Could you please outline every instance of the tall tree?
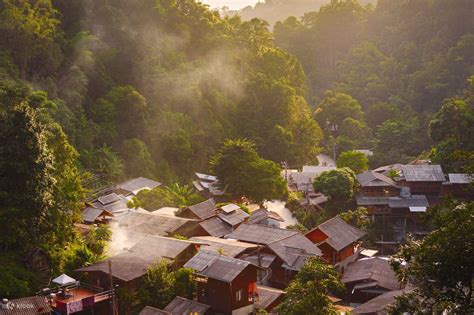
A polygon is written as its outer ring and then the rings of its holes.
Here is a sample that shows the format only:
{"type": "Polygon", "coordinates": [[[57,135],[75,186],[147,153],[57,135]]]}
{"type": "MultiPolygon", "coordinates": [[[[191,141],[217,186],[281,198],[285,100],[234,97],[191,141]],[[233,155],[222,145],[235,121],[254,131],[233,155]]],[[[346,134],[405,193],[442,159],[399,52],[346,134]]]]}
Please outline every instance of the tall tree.
{"type": "Polygon", "coordinates": [[[286,294],[283,301],[278,307],[279,313],[288,315],[297,314],[307,315],[314,314],[322,315],[329,314],[338,314],[328,295],[343,291],[343,286],[340,282],[338,272],[331,266],[327,264],[317,257],[311,257],[306,262],[298,273],[294,280],[292,280],[286,290],[286,294]]]}
{"type": "Polygon", "coordinates": [[[276,199],[284,197],[287,192],[286,184],[281,174],[281,169],[276,163],[259,157],[256,151],[255,144],[247,140],[238,139],[236,140],[226,140],[215,156],[211,159],[211,166],[218,178],[220,187],[235,197],[247,197],[257,202],[265,200],[276,199]]]}
{"type": "Polygon", "coordinates": [[[474,310],[473,290],[474,280],[474,241],[472,237],[474,233],[474,202],[465,202],[447,201],[428,212],[429,216],[435,229],[421,241],[409,240],[407,244],[402,246],[398,254],[394,257],[392,264],[399,278],[404,282],[409,281],[416,287],[415,294],[416,298],[410,300],[408,304],[400,303],[394,312],[405,312],[407,306],[419,312],[430,313],[446,309],[451,314],[471,314],[474,310]],[[401,261],[406,262],[406,266],[401,266],[401,261]]]}

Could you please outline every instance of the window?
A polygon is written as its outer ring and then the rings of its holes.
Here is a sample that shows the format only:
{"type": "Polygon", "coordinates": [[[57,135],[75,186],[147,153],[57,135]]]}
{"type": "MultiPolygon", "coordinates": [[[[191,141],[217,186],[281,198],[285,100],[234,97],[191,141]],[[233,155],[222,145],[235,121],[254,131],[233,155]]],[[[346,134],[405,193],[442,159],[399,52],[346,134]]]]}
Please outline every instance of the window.
{"type": "Polygon", "coordinates": [[[237,291],[236,294],[236,301],[241,301],[242,299],[242,294],[243,290],[241,289],[237,291]]]}

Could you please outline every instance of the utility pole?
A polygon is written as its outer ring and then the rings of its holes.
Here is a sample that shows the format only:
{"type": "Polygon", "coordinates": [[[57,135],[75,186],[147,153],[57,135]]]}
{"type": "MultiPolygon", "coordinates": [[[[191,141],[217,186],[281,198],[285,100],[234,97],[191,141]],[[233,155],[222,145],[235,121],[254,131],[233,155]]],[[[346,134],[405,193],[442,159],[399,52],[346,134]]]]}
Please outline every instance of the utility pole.
{"type": "Polygon", "coordinates": [[[115,292],[113,283],[112,268],[112,264],[111,260],[108,260],[109,274],[110,286],[112,302],[111,304],[112,308],[112,314],[114,315],[118,314],[117,313],[115,302],[115,292]]]}

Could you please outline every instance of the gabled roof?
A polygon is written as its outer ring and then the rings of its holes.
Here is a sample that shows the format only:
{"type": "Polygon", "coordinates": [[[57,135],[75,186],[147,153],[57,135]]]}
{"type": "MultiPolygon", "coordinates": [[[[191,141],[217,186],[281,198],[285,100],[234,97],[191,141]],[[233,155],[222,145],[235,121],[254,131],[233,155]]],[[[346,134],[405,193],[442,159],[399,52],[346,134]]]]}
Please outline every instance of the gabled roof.
{"type": "Polygon", "coordinates": [[[446,179],[440,165],[401,165],[402,176],[401,180],[404,179],[408,182],[444,182],[446,179]]]}
{"type": "Polygon", "coordinates": [[[252,212],[248,221],[247,222],[251,224],[258,224],[265,220],[270,219],[276,220],[277,221],[284,222],[284,220],[278,213],[271,211],[269,211],[263,207],[252,212]]]}
{"type": "Polygon", "coordinates": [[[203,221],[198,224],[210,235],[216,237],[222,237],[232,232],[232,225],[228,224],[222,220],[218,217],[213,217],[211,218],[203,221]]]}
{"type": "Polygon", "coordinates": [[[204,314],[211,306],[194,301],[178,296],[163,309],[172,314],[181,314],[185,315],[190,314],[204,314]]]}
{"type": "Polygon", "coordinates": [[[112,193],[107,195],[99,197],[97,199],[102,205],[106,205],[120,200],[120,198],[116,193],[112,193]]]}
{"type": "Polygon", "coordinates": [[[389,186],[397,188],[401,188],[401,187],[397,185],[395,181],[394,181],[390,178],[384,175],[371,170],[366,171],[360,174],[357,174],[357,179],[359,183],[362,187],[387,187],[389,186]]]}
{"type": "Polygon", "coordinates": [[[314,191],[313,184],[314,179],[317,175],[317,173],[311,172],[295,172],[290,174],[289,175],[289,182],[295,184],[298,191],[307,191],[311,192],[314,191]]]}
{"type": "Polygon", "coordinates": [[[428,200],[425,195],[413,195],[405,197],[398,196],[396,197],[367,197],[359,194],[356,197],[357,204],[360,206],[383,205],[387,205],[391,208],[399,208],[422,207],[426,207],[430,206],[428,200]]]}
{"type": "Polygon", "coordinates": [[[127,206],[128,201],[125,196],[113,194],[113,198],[111,197],[107,197],[111,195],[107,195],[102,198],[106,198],[107,202],[113,200],[115,200],[106,204],[102,204],[99,200],[97,200],[92,203],[93,207],[107,210],[108,211],[113,213],[122,212],[129,209],[128,204],[127,206]],[[118,199],[114,197],[117,195],[118,199]]]}
{"type": "Polygon", "coordinates": [[[236,257],[241,254],[245,251],[249,249],[253,249],[257,248],[257,245],[249,243],[241,242],[236,240],[228,239],[224,239],[216,237],[208,236],[201,236],[197,237],[193,237],[189,240],[198,243],[207,244],[200,247],[204,250],[214,251],[217,252],[222,250],[224,255],[230,257],[236,257]]]}
{"type": "Polygon", "coordinates": [[[216,176],[200,173],[195,173],[195,174],[198,178],[200,180],[211,182],[217,181],[217,177],[216,176]]]}
{"type": "Polygon", "coordinates": [[[322,231],[322,232],[329,237],[322,242],[326,243],[337,251],[341,250],[357,241],[367,234],[363,231],[347,223],[337,215],[321,224],[312,230],[306,233],[306,235],[311,233],[316,230],[322,231]]]}
{"type": "Polygon", "coordinates": [[[269,307],[280,299],[285,295],[285,291],[278,289],[270,287],[264,286],[257,286],[258,295],[258,299],[256,303],[255,302],[255,307],[258,309],[263,309],[268,310],[267,308],[269,307]]]}
{"type": "Polygon", "coordinates": [[[114,215],[110,212],[106,210],[92,207],[87,207],[87,208],[83,210],[82,215],[83,222],[88,223],[94,223],[97,219],[98,217],[103,216],[113,217],[114,215]]]}
{"type": "Polygon", "coordinates": [[[166,215],[146,213],[131,212],[118,218],[119,226],[120,228],[136,232],[143,234],[159,236],[167,236],[175,233],[182,228],[187,227],[197,226],[199,222],[198,220],[189,219],[166,215]]]}
{"type": "Polygon", "coordinates": [[[165,237],[147,236],[142,239],[127,252],[114,256],[107,260],[94,264],[90,266],[77,269],[76,271],[83,272],[99,271],[105,273],[109,273],[108,260],[112,261],[112,275],[117,278],[127,282],[145,275],[148,268],[154,263],[163,259],[173,260],[181,253],[189,248],[194,246],[192,242],[165,237]]]}
{"type": "Polygon", "coordinates": [[[244,220],[250,216],[250,215],[246,213],[246,212],[239,208],[235,210],[228,213],[224,212],[219,213],[218,216],[220,219],[232,226],[235,226],[243,222],[244,220]]]}
{"type": "Polygon", "coordinates": [[[469,184],[473,182],[474,182],[474,176],[472,175],[460,173],[450,173],[449,175],[448,173],[449,182],[452,184],[469,184]]]}
{"type": "Polygon", "coordinates": [[[257,254],[256,252],[255,254],[249,256],[243,255],[246,257],[241,257],[241,259],[247,261],[256,266],[258,266],[266,269],[270,267],[270,266],[277,257],[278,256],[270,254],[264,253],[257,254]]]}
{"type": "Polygon", "coordinates": [[[292,270],[299,270],[309,257],[314,256],[319,256],[323,254],[320,249],[308,239],[300,233],[296,233],[285,238],[268,244],[268,248],[272,250],[284,263],[285,267],[292,270]]]}
{"type": "Polygon", "coordinates": [[[393,291],[389,291],[372,299],[367,302],[362,304],[355,308],[352,312],[354,314],[371,314],[384,315],[388,314],[387,309],[388,305],[393,305],[396,301],[396,297],[400,296],[407,292],[406,290],[397,290],[393,291]]]}
{"type": "Polygon", "coordinates": [[[345,284],[357,282],[369,283],[373,286],[376,286],[384,288],[388,290],[399,290],[401,286],[394,271],[391,267],[388,259],[379,257],[374,257],[370,258],[364,258],[349,264],[345,267],[344,273],[340,281],[345,284]]]}
{"type": "Polygon", "coordinates": [[[232,282],[237,276],[241,274],[250,263],[246,261],[220,255],[213,251],[201,250],[184,265],[184,267],[193,269],[200,275],[225,282],[232,282]]]}
{"type": "Polygon", "coordinates": [[[216,208],[214,198],[213,200],[212,198],[205,201],[188,207],[187,210],[188,210],[198,217],[199,219],[203,220],[207,219],[216,215],[216,208]]]}
{"type": "Polygon", "coordinates": [[[223,211],[223,212],[228,213],[235,211],[239,209],[241,209],[238,205],[231,203],[226,205],[225,205],[219,208],[223,211]]]}
{"type": "Polygon", "coordinates": [[[147,306],[138,314],[141,315],[172,315],[172,313],[170,312],[161,310],[153,307],[147,306]]]}
{"type": "Polygon", "coordinates": [[[144,189],[148,189],[151,190],[161,185],[162,184],[158,182],[144,177],[140,177],[132,179],[131,179],[117,185],[117,188],[120,189],[127,191],[130,193],[135,195],[140,191],[144,189]]]}
{"type": "Polygon", "coordinates": [[[293,235],[298,234],[298,232],[290,230],[262,225],[257,225],[253,224],[243,223],[238,228],[225,237],[228,238],[235,239],[256,244],[264,244],[266,245],[271,243],[288,237],[293,235]]]}

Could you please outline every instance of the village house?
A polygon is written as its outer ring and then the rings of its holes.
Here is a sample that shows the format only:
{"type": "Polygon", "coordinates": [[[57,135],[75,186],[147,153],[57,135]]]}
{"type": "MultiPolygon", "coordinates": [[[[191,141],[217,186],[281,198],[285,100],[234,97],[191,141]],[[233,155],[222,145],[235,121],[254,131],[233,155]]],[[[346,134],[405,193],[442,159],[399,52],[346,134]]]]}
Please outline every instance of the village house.
{"type": "Polygon", "coordinates": [[[357,175],[357,179],[361,189],[360,190],[361,194],[365,196],[399,196],[401,191],[401,187],[393,180],[389,177],[371,170],[367,171],[357,175]]]}
{"type": "Polygon", "coordinates": [[[355,305],[364,303],[372,299],[389,291],[393,291],[402,289],[402,284],[398,281],[397,277],[390,264],[388,258],[382,257],[374,257],[370,258],[364,258],[351,263],[344,268],[341,281],[346,287],[346,296],[345,300],[355,305]]]}
{"type": "Polygon", "coordinates": [[[388,307],[396,303],[396,298],[410,291],[406,290],[397,290],[393,291],[389,291],[370,300],[360,305],[353,310],[351,314],[358,315],[384,315],[388,314],[388,307]]]}
{"type": "Polygon", "coordinates": [[[361,250],[359,242],[367,233],[347,223],[338,216],[335,216],[306,233],[305,236],[312,242],[317,245],[322,252],[325,260],[334,265],[343,265],[352,259],[356,259],[361,250]]]}
{"type": "Polygon", "coordinates": [[[216,237],[208,236],[199,236],[190,238],[190,241],[200,245],[201,250],[213,251],[222,255],[229,257],[237,258],[242,255],[247,254],[251,252],[257,248],[256,244],[247,243],[231,239],[225,239],[216,237]]]}
{"type": "Polygon", "coordinates": [[[196,189],[203,197],[208,198],[220,199],[224,196],[225,192],[219,188],[219,184],[218,179],[216,176],[205,174],[199,173],[195,173],[197,180],[193,181],[193,185],[196,189]]]}
{"type": "Polygon", "coordinates": [[[252,224],[256,224],[265,225],[278,228],[280,227],[280,223],[285,221],[284,220],[278,213],[271,211],[270,211],[265,208],[261,208],[252,212],[250,217],[247,221],[247,223],[252,224]]]}
{"type": "Polygon", "coordinates": [[[201,250],[183,266],[195,270],[195,278],[198,284],[197,302],[210,306],[213,313],[234,314],[248,314],[254,312],[254,299],[257,294],[257,267],[246,261],[220,255],[214,251],[201,250]]]}
{"type": "Polygon", "coordinates": [[[87,207],[83,210],[82,215],[82,219],[85,224],[106,224],[110,222],[110,219],[114,217],[114,215],[110,212],[104,209],[101,209],[93,207],[87,207]]]}
{"type": "Polygon", "coordinates": [[[240,257],[266,270],[259,273],[259,281],[264,284],[268,284],[280,288],[285,287],[294,277],[309,257],[316,256],[321,256],[322,252],[319,248],[300,233],[295,231],[267,226],[244,223],[239,226],[235,231],[225,237],[229,239],[234,239],[245,242],[259,245],[257,249],[249,255],[240,257]]]}
{"type": "Polygon", "coordinates": [[[255,305],[255,310],[263,310],[270,314],[277,313],[276,308],[280,303],[283,299],[285,295],[285,291],[278,289],[270,287],[265,286],[257,285],[257,290],[258,294],[256,298],[255,305]]]}
{"type": "Polygon", "coordinates": [[[128,180],[115,186],[115,193],[119,195],[128,196],[133,196],[138,194],[142,190],[151,190],[157,187],[161,186],[161,183],[144,177],[140,177],[128,180]]]}
{"type": "Polygon", "coordinates": [[[185,208],[179,211],[176,215],[180,217],[199,220],[205,220],[210,218],[216,216],[218,211],[214,199],[211,198],[205,201],[185,208]]]}
{"type": "Polygon", "coordinates": [[[460,199],[474,199],[474,189],[473,185],[474,181],[474,177],[471,175],[460,173],[449,173],[447,181],[443,183],[442,195],[454,197],[460,199]]]}
{"type": "Polygon", "coordinates": [[[146,273],[148,268],[155,263],[164,259],[170,262],[171,266],[176,269],[182,267],[187,260],[194,256],[198,249],[198,246],[192,242],[188,241],[158,236],[146,236],[128,250],[120,254],[113,256],[109,259],[89,266],[77,269],[76,271],[85,274],[89,281],[99,287],[110,288],[110,275],[113,278],[114,284],[118,284],[120,288],[124,288],[132,292],[138,289],[141,284],[142,278],[146,273]]]}
{"type": "Polygon", "coordinates": [[[208,314],[208,310],[211,309],[209,305],[204,304],[178,296],[173,299],[164,309],[164,311],[170,314],[196,314],[203,315],[208,314]]]}

